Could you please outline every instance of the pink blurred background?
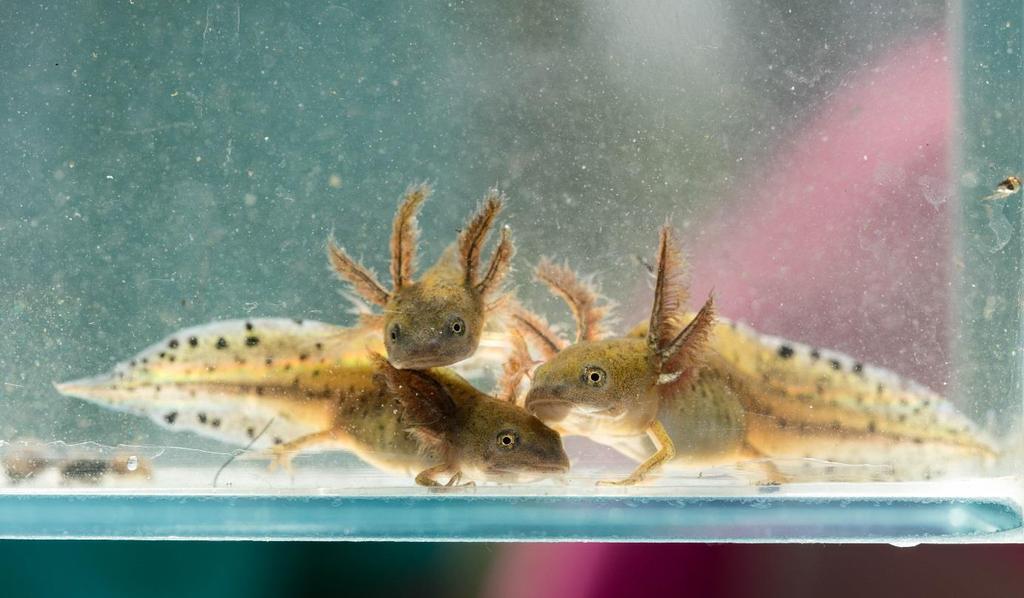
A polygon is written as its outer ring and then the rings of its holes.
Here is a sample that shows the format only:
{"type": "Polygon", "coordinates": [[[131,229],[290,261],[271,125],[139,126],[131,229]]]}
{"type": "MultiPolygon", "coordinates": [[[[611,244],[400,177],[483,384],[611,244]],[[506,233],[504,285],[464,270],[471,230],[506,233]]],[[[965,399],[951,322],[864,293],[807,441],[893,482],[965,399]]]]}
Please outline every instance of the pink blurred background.
{"type": "Polygon", "coordinates": [[[687,243],[694,255],[693,287],[698,296],[714,288],[722,314],[745,321],[759,330],[858,355],[937,388],[947,382],[951,239],[949,166],[950,140],[954,128],[953,75],[945,43],[937,33],[879,58],[836,88],[785,147],[779,147],[773,159],[743,179],[747,184],[730,195],[741,199],[722,206],[713,224],[687,243]]]}

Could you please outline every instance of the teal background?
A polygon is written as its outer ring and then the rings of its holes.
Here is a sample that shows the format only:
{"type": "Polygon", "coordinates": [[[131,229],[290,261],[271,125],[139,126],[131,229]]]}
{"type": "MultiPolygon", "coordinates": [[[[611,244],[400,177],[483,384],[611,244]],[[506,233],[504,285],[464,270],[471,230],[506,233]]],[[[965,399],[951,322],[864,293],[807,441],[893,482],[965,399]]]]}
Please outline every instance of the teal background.
{"type": "MultiPolygon", "coordinates": [[[[958,256],[963,274],[957,287],[957,314],[961,326],[955,353],[957,393],[961,396],[989,396],[994,392],[1011,397],[1010,417],[1000,424],[1018,435],[1024,416],[1024,388],[1021,373],[1024,366],[1024,347],[1021,343],[1021,306],[1024,302],[1021,265],[1024,258],[1020,193],[979,210],[966,181],[962,180],[958,256]],[[993,239],[1003,240],[996,250],[993,239]]],[[[961,19],[962,51],[960,58],[960,124],[963,134],[956,160],[957,172],[1024,173],[1024,33],[1020,25],[1024,17],[1024,5],[1009,0],[1002,2],[964,2],[961,19]]]]}

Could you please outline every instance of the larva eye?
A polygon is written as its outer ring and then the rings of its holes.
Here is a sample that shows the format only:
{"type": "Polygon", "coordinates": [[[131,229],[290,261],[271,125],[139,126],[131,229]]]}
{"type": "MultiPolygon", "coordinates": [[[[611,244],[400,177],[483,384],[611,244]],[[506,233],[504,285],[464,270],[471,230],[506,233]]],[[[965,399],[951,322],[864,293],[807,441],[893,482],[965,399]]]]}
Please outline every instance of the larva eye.
{"type": "Polygon", "coordinates": [[[461,336],[465,334],[466,330],[466,326],[464,322],[461,318],[456,317],[450,322],[449,326],[450,332],[456,336],[461,336]]]}
{"type": "Polygon", "coordinates": [[[519,443],[519,435],[513,430],[502,430],[497,436],[497,443],[500,448],[510,450],[514,448],[519,443]]]}
{"type": "Polygon", "coordinates": [[[601,387],[606,383],[607,375],[605,371],[599,367],[595,366],[586,366],[583,371],[582,376],[583,382],[588,385],[594,387],[601,387]]]}

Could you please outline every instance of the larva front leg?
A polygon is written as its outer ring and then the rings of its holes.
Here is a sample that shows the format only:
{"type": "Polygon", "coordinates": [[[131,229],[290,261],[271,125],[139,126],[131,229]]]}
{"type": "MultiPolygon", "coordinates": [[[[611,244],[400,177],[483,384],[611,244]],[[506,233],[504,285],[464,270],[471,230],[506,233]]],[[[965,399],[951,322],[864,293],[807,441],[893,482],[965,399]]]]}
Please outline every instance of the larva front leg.
{"type": "Polygon", "coordinates": [[[644,480],[649,473],[675,458],[676,452],[674,444],[666,430],[658,420],[654,420],[647,430],[647,434],[656,447],[656,452],[637,467],[630,476],[622,480],[613,481],[609,480],[598,482],[598,485],[604,485],[627,486],[634,485],[644,480]]]}

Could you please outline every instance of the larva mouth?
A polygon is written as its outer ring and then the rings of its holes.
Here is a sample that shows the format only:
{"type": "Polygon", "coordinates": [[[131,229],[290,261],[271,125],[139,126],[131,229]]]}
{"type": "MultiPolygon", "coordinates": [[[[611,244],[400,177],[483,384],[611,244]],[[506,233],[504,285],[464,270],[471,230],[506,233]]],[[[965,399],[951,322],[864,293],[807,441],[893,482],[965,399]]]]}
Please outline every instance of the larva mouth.
{"type": "Polygon", "coordinates": [[[531,390],[523,404],[526,410],[545,422],[563,420],[576,407],[573,403],[565,399],[555,397],[543,396],[539,397],[531,390]]]}
{"type": "Polygon", "coordinates": [[[456,363],[462,359],[460,356],[447,356],[437,352],[431,351],[425,351],[420,355],[405,355],[399,356],[389,353],[388,360],[396,369],[424,369],[448,366],[456,363]]]}
{"type": "Polygon", "coordinates": [[[432,338],[428,340],[418,341],[409,340],[405,343],[389,343],[387,347],[388,351],[388,360],[396,369],[423,369],[453,365],[471,356],[473,352],[474,347],[467,347],[460,343],[453,343],[450,339],[432,338]]]}

